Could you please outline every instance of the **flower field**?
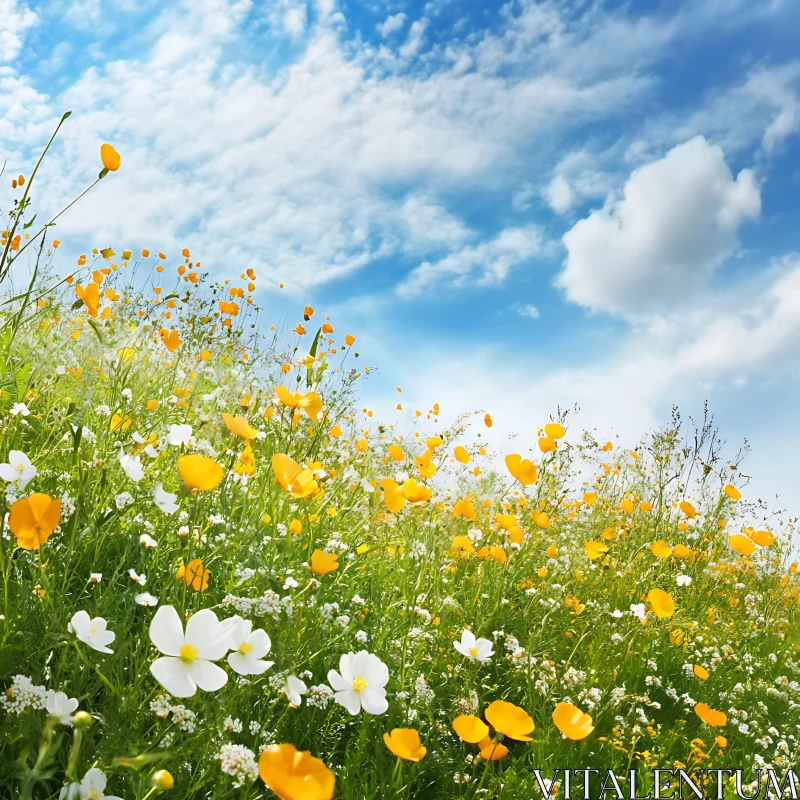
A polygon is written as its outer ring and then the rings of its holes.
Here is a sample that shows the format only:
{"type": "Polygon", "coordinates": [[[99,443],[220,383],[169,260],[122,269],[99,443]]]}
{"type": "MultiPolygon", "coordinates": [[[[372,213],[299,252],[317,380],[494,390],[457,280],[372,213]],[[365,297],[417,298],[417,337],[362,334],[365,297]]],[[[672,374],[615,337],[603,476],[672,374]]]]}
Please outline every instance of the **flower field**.
{"type": "MultiPolygon", "coordinates": [[[[491,408],[447,422],[444,410],[407,408],[400,391],[394,416],[379,421],[358,397],[367,372],[354,335],[318,309],[300,305],[288,330],[276,330],[257,300],[259,264],[242,265],[226,276],[208,275],[194,253],[102,246],[66,263],[52,227],[32,225],[31,179],[14,177],[3,240],[0,399],[2,482],[0,704],[0,787],[8,798],[281,798],[285,800],[564,797],[556,768],[636,769],[643,794],[652,789],[652,769],[785,769],[797,762],[800,731],[799,587],[790,524],[749,494],[737,457],[723,452],[710,424],[692,431],[677,417],[636,443],[598,441],[564,413],[542,421],[537,440],[490,446],[491,408]]],[[[117,152],[104,144],[102,181],[121,166],[117,152]]]]}

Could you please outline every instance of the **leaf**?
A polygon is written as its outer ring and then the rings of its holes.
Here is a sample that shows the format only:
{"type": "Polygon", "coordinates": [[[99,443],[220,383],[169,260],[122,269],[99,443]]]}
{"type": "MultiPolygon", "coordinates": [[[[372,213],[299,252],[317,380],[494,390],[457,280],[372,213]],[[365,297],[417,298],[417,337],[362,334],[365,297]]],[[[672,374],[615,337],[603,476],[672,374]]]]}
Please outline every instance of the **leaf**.
{"type": "MultiPolygon", "coordinates": [[[[317,331],[310,350],[309,352],[312,357],[316,357],[317,348],[322,329],[321,326],[317,331]]],[[[313,372],[310,366],[307,370],[306,383],[307,387],[311,386],[313,382],[313,372]]]]}
{"type": "Polygon", "coordinates": [[[35,214],[28,222],[23,225],[23,230],[26,230],[30,228],[33,224],[36,218],[35,214]]]}

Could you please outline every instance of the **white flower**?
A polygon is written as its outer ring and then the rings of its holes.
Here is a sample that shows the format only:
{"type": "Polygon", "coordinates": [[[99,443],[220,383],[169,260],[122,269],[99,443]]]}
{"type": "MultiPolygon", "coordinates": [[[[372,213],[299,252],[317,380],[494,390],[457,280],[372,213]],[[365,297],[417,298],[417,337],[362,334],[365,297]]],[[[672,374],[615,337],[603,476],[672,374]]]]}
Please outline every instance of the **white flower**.
{"type": "Polygon", "coordinates": [[[186,624],[185,634],[179,615],[173,606],[161,606],[154,616],[149,629],[150,639],[164,656],[155,660],[150,667],[150,671],[157,681],[175,697],[190,697],[194,695],[198,687],[204,691],[217,691],[227,682],[228,674],[213,662],[221,659],[230,649],[230,625],[220,622],[212,610],[204,609],[192,615],[186,624]]]}
{"type": "Polygon", "coordinates": [[[29,416],[30,412],[26,404],[24,403],[16,403],[12,405],[9,413],[14,416],[19,415],[25,417],[29,416]]]}
{"type": "Polygon", "coordinates": [[[623,617],[623,612],[617,609],[612,612],[612,617],[616,618],[614,619],[619,619],[623,617]]]}
{"type": "Polygon", "coordinates": [[[493,646],[490,640],[483,638],[476,638],[472,632],[465,629],[462,634],[460,642],[455,642],[454,647],[457,651],[467,658],[472,661],[486,662],[490,660],[493,654],[493,646]]]}
{"type": "Polygon", "coordinates": [[[633,616],[637,617],[640,621],[644,622],[646,618],[646,615],[644,603],[637,604],[630,604],[630,611],[633,616]]]}
{"type": "Polygon", "coordinates": [[[16,450],[9,451],[9,462],[0,465],[0,478],[8,483],[15,483],[19,491],[23,491],[27,485],[38,473],[37,467],[33,466],[28,458],[23,452],[16,450]]]}
{"type": "Polygon", "coordinates": [[[291,674],[287,676],[284,686],[281,690],[288,700],[290,705],[295,708],[300,706],[302,702],[302,695],[306,694],[307,690],[307,686],[302,680],[291,674]]]}
{"type": "Polygon", "coordinates": [[[63,725],[72,725],[71,715],[78,709],[78,700],[74,698],[69,698],[67,694],[63,692],[50,690],[46,698],[45,707],[49,714],[56,719],[63,725]]]}
{"type": "Polygon", "coordinates": [[[177,446],[189,444],[192,434],[192,427],[188,424],[182,424],[180,425],[172,424],[165,438],[168,445],[177,446]]]}
{"type": "Polygon", "coordinates": [[[340,671],[330,670],[328,674],[328,680],[335,692],[335,700],[353,716],[363,708],[369,714],[383,714],[388,708],[385,687],[389,679],[388,667],[376,656],[363,650],[355,654],[351,653],[343,654],[340,659],[340,671]]]}
{"type": "Polygon", "coordinates": [[[118,460],[127,477],[135,482],[139,482],[144,476],[144,471],[139,456],[128,455],[122,450],[119,451],[118,460]]]}
{"type": "Polygon", "coordinates": [[[144,574],[138,575],[134,569],[129,569],[129,575],[132,581],[142,586],[146,585],[146,577],[144,574]]]}
{"type": "Polygon", "coordinates": [[[693,580],[690,576],[681,574],[676,577],[676,582],[678,586],[683,587],[689,586],[693,580]]]}
{"type": "Polygon", "coordinates": [[[240,675],[258,675],[266,671],[274,662],[262,660],[271,650],[271,640],[263,629],[252,630],[252,622],[235,615],[229,621],[230,639],[229,648],[234,651],[229,654],[227,660],[231,668],[240,675]]]}
{"type": "Polygon", "coordinates": [[[89,769],[80,783],[73,783],[68,786],[63,787],[59,795],[59,800],[122,800],[119,796],[106,795],[104,792],[107,782],[106,778],[103,772],[96,768],[89,769]]]}
{"type": "Polygon", "coordinates": [[[90,574],[90,582],[95,583],[100,583],[102,579],[102,573],[94,572],[90,574]]]}
{"type": "Polygon", "coordinates": [[[149,593],[145,592],[136,595],[134,599],[137,604],[144,606],[153,607],[158,604],[158,599],[149,593]]]}
{"type": "Polygon", "coordinates": [[[115,640],[115,633],[107,629],[107,621],[101,617],[90,618],[86,610],[81,610],[73,615],[68,626],[68,631],[76,634],[77,638],[98,652],[112,653],[114,652],[107,646],[115,640]]]}
{"type": "Polygon", "coordinates": [[[177,501],[177,495],[172,493],[166,492],[163,488],[162,483],[158,482],[155,486],[154,491],[154,502],[159,509],[166,514],[173,514],[178,508],[177,501]]]}
{"type": "Polygon", "coordinates": [[[157,547],[157,541],[148,534],[146,533],[141,535],[139,540],[140,544],[146,548],[153,548],[157,547]]]}

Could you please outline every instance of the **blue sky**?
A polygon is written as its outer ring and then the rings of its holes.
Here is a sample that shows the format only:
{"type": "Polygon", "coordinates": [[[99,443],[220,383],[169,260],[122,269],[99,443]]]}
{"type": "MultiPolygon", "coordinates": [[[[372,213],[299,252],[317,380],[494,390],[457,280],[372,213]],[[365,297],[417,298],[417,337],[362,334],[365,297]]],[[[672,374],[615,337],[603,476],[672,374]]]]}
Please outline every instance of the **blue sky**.
{"type": "Polygon", "coordinates": [[[187,3],[139,0],[4,0],[0,17],[0,141],[11,169],[24,171],[63,110],[74,111],[45,174],[51,208],[73,196],[96,172],[99,143],[111,141],[123,155],[123,168],[62,221],[64,258],[93,244],[191,250],[211,272],[232,273],[251,265],[261,277],[258,299],[269,322],[295,321],[298,306],[307,301],[358,336],[363,359],[379,368],[366,385],[368,403],[384,414],[395,407],[394,387],[403,385],[406,404],[425,408],[440,401],[445,419],[468,410],[489,410],[497,422],[492,434],[500,450],[516,430],[515,450],[526,450],[555,407],[580,404],[576,424],[635,443],[646,430],[668,421],[671,405],[697,415],[706,397],[734,451],[745,436],[754,448],[745,466],[754,477],[749,499],[779,492],[794,509],[800,348],[800,60],[797,56],[800,6],[791,1],[614,2],[344,2],[340,0],[196,0],[187,3]]]}

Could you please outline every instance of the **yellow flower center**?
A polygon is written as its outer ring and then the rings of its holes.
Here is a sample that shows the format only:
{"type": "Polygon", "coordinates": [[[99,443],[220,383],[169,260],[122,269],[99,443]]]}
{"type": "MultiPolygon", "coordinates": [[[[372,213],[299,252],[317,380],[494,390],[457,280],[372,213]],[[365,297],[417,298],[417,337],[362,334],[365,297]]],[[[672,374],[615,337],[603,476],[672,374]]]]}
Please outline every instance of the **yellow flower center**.
{"type": "Polygon", "coordinates": [[[183,644],[180,649],[180,658],[186,662],[192,662],[199,656],[199,649],[190,644],[183,644]]]}
{"type": "Polygon", "coordinates": [[[246,655],[253,650],[253,646],[251,643],[245,641],[241,643],[238,649],[238,652],[243,655],[246,655]]]}
{"type": "Polygon", "coordinates": [[[472,646],[474,647],[469,648],[469,654],[474,658],[478,656],[479,652],[479,651],[478,647],[472,646]]]}
{"type": "Polygon", "coordinates": [[[353,688],[355,692],[360,693],[368,688],[368,683],[366,679],[360,676],[353,679],[353,688]]]}

